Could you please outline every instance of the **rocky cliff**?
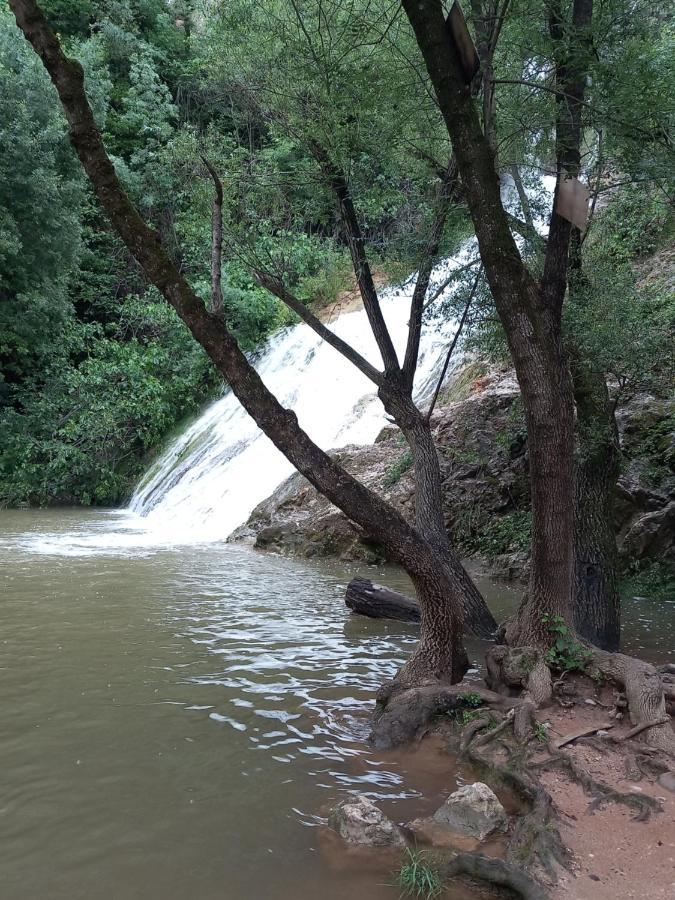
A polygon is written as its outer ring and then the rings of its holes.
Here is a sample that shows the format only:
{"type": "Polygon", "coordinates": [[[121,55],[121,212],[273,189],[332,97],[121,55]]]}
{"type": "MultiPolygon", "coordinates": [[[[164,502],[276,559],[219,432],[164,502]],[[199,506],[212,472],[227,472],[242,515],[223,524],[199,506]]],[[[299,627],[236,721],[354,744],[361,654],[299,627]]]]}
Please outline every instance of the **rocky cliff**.
{"type": "MultiPolygon", "coordinates": [[[[466,364],[454,378],[433,415],[432,426],[442,465],[446,523],[462,556],[487,560],[494,574],[515,579],[527,573],[530,526],[527,443],[520,396],[512,370],[473,362],[466,364]]],[[[658,560],[675,567],[675,403],[642,394],[622,406],[617,413],[625,464],[617,489],[616,518],[617,540],[624,561],[658,560]]],[[[259,549],[303,557],[334,556],[345,560],[382,561],[382,548],[319,494],[300,474],[294,474],[254,510],[246,524],[237,529],[229,540],[251,542],[259,549]]],[[[414,516],[414,489],[410,454],[399,431],[394,427],[384,429],[372,446],[342,448],[333,454],[345,468],[371,488],[382,494],[408,518],[414,516]]]]}

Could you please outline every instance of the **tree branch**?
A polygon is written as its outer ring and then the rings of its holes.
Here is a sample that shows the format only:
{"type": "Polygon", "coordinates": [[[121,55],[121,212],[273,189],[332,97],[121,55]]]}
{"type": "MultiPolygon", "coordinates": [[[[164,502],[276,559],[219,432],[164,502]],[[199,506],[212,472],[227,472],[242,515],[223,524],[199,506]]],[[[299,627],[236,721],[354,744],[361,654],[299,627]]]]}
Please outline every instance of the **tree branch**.
{"type": "Polygon", "coordinates": [[[593,0],[574,0],[570,34],[566,34],[562,0],[554,0],[549,9],[549,31],[557,54],[555,74],[557,88],[556,143],[557,180],[547,242],[542,281],[543,302],[555,312],[561,310],[567,286],[570,242],[574,225],[555,210],[564,177],[578,177],[581,162],[582,114],[589,58],[592,52],[592,40],[591,27],[593,11],[593,0]]]}
{"type": "Polygon", "coordinates": [[[482,265],[476,276],[473,284],[457,329],[449,348],[444,363],[429,409],[426,415],[427,421],[430,421],[435,406],[446,375],[450,360],[463,329],[468,313],[476,292],[483,269],[482,265]]]}
{"type": "Polygon", "coordinates": [[[411,302],[411,309],[408,330],[408,337],[403,366],[403,379],[407,390],[412,394],[414,377],[417,366],[422,327],[422,319],[426,296],[434,264],[437,257],[451,203],[458,180],[457,165],[452,157],[442,179],[436,206],[436,214],[419,268],[411,302]]]}
{"type": "Polygon", "coordinates": [[[268,273],[258,269],[253,269],[253,274],[257,282],[264,288],[273,294],[292,310],[318,335],[346,358],[374,383],[379,387],[383,383],[384,375],[376,369],[350,345],[337,335],[320,321],[301,300],[288,291],[282,281],[268,273]]]}
{"type": "Polygon", "coordinates": [[[312,153],[323,174],[336,196],[354,270],[366,313],[383,361],[386,375],[397,375],[401,372],[395,349],[383,316],[367,256],[358,218],[345,175],[330,159],[325,150],[318,143],[313,142],[311,148],[312,153]]]}
{"type": "Polygon", "coordinates": [[[218,314],[223,312],[222,278],[222,220],[223,190],[222,183],[215,169],[203,154],[201,158],[214,183],[214,198],[212,204],[212,239],[211,262],[211,312],[218,314]]]}

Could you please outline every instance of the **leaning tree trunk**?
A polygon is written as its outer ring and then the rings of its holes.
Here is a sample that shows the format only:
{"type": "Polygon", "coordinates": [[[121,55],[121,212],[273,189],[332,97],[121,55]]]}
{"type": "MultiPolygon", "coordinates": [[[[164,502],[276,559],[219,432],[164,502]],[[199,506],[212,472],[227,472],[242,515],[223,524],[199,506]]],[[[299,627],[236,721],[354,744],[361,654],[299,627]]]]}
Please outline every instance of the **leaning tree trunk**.
{"type": "Polygon", "coordinates": [[[614,521],[614,499],[617,479],[620,472],[621,457],[614,411],[603,374],[576,362],[573,366],[574,389],[577,412],[577,455],[575,488],[573,622],[578,633],[594,645],[606,650],[618,650],[620,643],[620,604],[618,590],[618,560],[614,521]]]}
{"type": "Polygon", "coordinates": [[[244,355],[221,317],[208,311],[166,253],[156,233],[144,222],[123,190],[96,125],[84,90],[84,74],[80,64],[67,58],[34,0],[9,0],[18,25],[41,59],[57,90],[67,118],[71,142],[96,193],[114,227],[148,278],[171,304],[229,384],[233,392],[264,433],[313,486],[365,530],[381,542],[393,558],[405,568],[415,584],[422,609],[422,634],[419,648],[402,672],[404,682],[434,679],[457,682],[464,675],[467,663],[462,641],[467,574],[449,563],[447,554],[441,553],[384,500],[361,484],[316,445],[300,427],[295,413],[284,408],[268,389],[244,355]]]}

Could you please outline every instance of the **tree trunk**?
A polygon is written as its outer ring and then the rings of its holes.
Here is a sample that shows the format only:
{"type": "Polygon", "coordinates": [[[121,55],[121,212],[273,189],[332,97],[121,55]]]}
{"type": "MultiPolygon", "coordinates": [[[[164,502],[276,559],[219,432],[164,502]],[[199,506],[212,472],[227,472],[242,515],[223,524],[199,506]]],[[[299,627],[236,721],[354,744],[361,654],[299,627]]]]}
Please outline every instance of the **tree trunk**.
{"type": "Polygon", "coordinates": [[[469,667],[469,662],[462,640],[462,621],[458,616],[456,607],[446,601],[447,583],[454,581],[454,575],[445,564],[438,571],[425,573],[423,579],[410,572],[419,599],[421,612],[421,629],[420,640],[413,654],[395,676],[398,685],[417,685],[432,681],[456,683],[461,681],[469,667]]]}
{"type": "MultiPolygon", "coordinates": [[[[443,7],[440,0],[401,0],[424,59],[450,137],[492,295],[505,332],[521,390],[526,415],[532,490],[533,539],[530,593],[508,635],[509,640],[547,646],[551,639],[541,619],[545,613],[571,619],[573,544],[573,406],[571,377],[562,344],[561,312],[566,289],[571,225],[552,212],[543,277],[537,284],[523,262],[510,230],[508,217],[501,202],[500,188],[489,140],[482,131],[470,88],[464,83],[458,53],[445,27],[443,7]]],[[[590,39],[591,0],[574,0],[571,47],[558,34],[557,3],[552,6],[550,30],[564,64],[556,58],[556,82],[560,90],[556,127],[556,155],[561,176],[578,168],[581,113],[590,39]]]]}
{"type": "Polygon", "coordinates": [[[117,232],[148,278],[171,304],[231,387],[233,392],[264,433],[317,490],[382,543],[390,555],[406,569],[416,586],[422,611],[421,645],[401,673],[405,680],[436,678],[441,681],[458,681],[466,671],[467,661],[462,642],[464,618],[463,602],[468,576],[460,566],[460,572],[389,504],[360,483],[317,446],[300,427],[295,414],[281,406],[243,354],[222,319],[208,311],[165,252],[156,233],[146,225],[124,191],[104,147],[86,97],[82,66],[66,57],[34,0],[9,0],[18,25],[43,62],[57,90],[67,118],[71,142],[96,193],[117,232]]]}
{"type": "Polygon", "coordinates": [[[621,457],[613,405],[610,400],[604,375],[576,361],[572,367],[577,414],[577,451],[575,493],[575,560],[574,564],[573,623],[579,634],[598,647],[612,652],[620,646],[620,605],[618,591],[618,565],[613,506],[617,479],[620,473],[621,457]]]}
{"type": "Polygon", "coordinates": [[[415,475],[415,519],[416,527],[430,545],[444,560],[449,571],[460,586],[466,620],[471,622],[473,631],[480,636],[488,638],[494,635],[497,625],[484,601],[451,545],[444,517],[442,483],[439,459],[428,418],[420,412],[403,388],[399,391],[384,386],[378,391],[384,406],[402,430],[412,452],[415,475]]]}

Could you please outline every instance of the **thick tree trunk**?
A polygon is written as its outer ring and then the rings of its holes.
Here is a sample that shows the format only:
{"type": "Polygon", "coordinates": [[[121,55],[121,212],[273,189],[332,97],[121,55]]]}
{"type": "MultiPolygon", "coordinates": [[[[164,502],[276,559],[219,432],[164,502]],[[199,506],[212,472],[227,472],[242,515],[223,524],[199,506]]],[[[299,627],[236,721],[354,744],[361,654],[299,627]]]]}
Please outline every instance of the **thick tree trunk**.
{"type": "MultiPolygon", "coordinates": [[[[148,278],[171,304],[230,385],[233,392],[264,433],[317,490],[382,543],[392,557],[409,572],[417,590],[422,610],[422,635],[419,648],[403,671],[406,680],[433,677],[443,681],[458,680],[466,669],[466,655],[461,644],[464,619],[463,602],[468,576],[450,566],[446,555],[440,553],[388,503],[362,485],[319,448],[300,427],[294,413],[284,408],[267,388],[243,354],[221,318],[207,310],[165,252],[156,233],[146,225],[124,191],[104,147],[86,97],[83,71],[79,63],[66,58],[34,0],[9,0],[18,25],[43,62],[57,90],[68,121],[71,141],[100,202],[118,233],[148,278]]],[[[379,321],[377,306],[373,308],[374,318],[379,321]]]]}
{"type": "Polygon", "coordinates": [[[617,479],[620,473],[621,457],[614,411],[603,374],[575,362],[573,366],[574,389],[577,412],[577,452],[575,490],[575,514],[573,622],[578,633],[594,645],[606,650],[618,650],[620,643],[620,606],[618,590],[618,565],[613,506],[617,479]]]}
{"type": "Polygon", "coordinates": [[[395,676],[398,685],[417,685],[431,681],[456,683],[461,681],[469,667],[469,661],[462,642],[462,621],[457,612],[457,608],[446,602],[446,583],[454,581],[454,575],[445,564],[436,573],[425,573],[423,579],[410,572],[419,599],[421,612],[421,629],[420,640],[413,654],[395,676]]]}
{"type": "MultiPolygon", "coordinates": [[[[537,284],[520,257],[500,195],[500,188],[489,138],[483,133],[469,87],[464,82],[457,50],[444,24],[444,12],[440,0],[403,0],[403,5],[413,29],[451,139],[486,274],[516,370],[526,414],[532,485],[533,538],[531,580],[528,598],[510,632],[509,640],[543,646],[551,640],[541,620],[545,613],[571,618],[573,543],[573,407],[571,377],[561,338],[561,314],[567,281],[570,223],[552,212],[543,277],[537,284]]],[[[582,103],[590,42],[591,0],[574,0],[570,35],[562,28],[558,2],[551,5],[549,26],[556,49],[556,82],[560,90],[556,123],[556,154],[560,176],[575,175],[578,169],[582,103]]]]}
{"type": "Polygon", "coordinates": [[[571,381],[561,342],[561,297],[552,298],[533,279],[519,255],[500,196],[500,187],[489,142],[482,131],[469,87],[464,84],[456,52],[444,26],[442,5],[436,0],[402,0],[422,52],[449,133],[475,229],[485,271],[507,339],[521,389],[526,415],[531,466],[533,527],[532,574],[527,604],[523,608],[514,639],[526,639],[530,645],[548,642],[548,636],[541,622],[542,613],[559,614],[569,618],[571,596],[573,513],[572,479],[573,413],[571,381]]]}

